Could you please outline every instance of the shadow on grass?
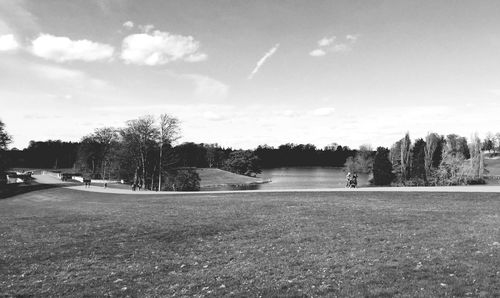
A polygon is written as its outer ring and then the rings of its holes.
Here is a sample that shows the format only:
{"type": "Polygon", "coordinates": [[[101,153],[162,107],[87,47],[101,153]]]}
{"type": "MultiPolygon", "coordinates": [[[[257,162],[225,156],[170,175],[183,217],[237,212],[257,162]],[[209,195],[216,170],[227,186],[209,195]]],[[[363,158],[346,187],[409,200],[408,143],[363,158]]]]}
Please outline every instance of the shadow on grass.
{"type": "Polygon", "coordinates": [[[72,186],[72,184],[44,184],[33,182],[28,183],[30,184],[9,184],[0,186],[0,199],[4,199],[18,195],[34,191],[62,187],[68,186],[72,186]]]}

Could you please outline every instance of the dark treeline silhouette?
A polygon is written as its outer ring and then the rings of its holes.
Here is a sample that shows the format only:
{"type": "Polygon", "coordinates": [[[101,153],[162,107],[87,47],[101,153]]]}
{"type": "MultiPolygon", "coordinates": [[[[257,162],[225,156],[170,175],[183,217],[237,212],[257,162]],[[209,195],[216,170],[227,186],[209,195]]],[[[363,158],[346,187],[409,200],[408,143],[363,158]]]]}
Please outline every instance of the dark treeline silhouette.
{"type": "MultiPolygon", "coordinates": [[[[277,148],[265,145],[258,146],[256,150],[251,150],[258,158],[258,165],[262,168],[301,166],[329,166],[340,167],[344,165],[347,158],[355,155],[357,151],[344,146],[331,146],[320,149],[311,144],[289,144],[282,145],[277,148]]],[[[79,142],[65,142],[58,140],[50,140],[46,141],[31,141],[27,149],[21,150],[14,149],[6,151],[11,167],[25,167],[53,169],[68,168],[73,168],[77,162],[79,150],[83,145],[79,142]]],[[[225,168],[226,164],[232,153],[240,150],[222,147],[217,144],[210,144],[187,142],[171,148],[164,148],[171,153],[171,167],[225,168]]]]}
{"type": "Polygon", "coordinates": [[[74,142],[65,142],[58,140],[50,140],[46,141],[30,141],[29,146],[23,150],[12,149],[14,150],[7,151],[7,158],[11,167],[21,167],[44,168],[72,168],[74,165],[76,160],[78,149],[80,143],[74,142]]]}
{"type": "Polygon", "coordinates": [[[287,143],[276,148],[265,145],[260,146],[254,151],[256,155],[260,160],[260,163],[263,168],[288,167],[295,166],[329,166],[340,167],[344,165],[348,157],[355,155],[356,151],[352,150],[345,146],[328,146],[323,149],[319,149],[315,146],[311,144],[295,144],[287,143]]]}

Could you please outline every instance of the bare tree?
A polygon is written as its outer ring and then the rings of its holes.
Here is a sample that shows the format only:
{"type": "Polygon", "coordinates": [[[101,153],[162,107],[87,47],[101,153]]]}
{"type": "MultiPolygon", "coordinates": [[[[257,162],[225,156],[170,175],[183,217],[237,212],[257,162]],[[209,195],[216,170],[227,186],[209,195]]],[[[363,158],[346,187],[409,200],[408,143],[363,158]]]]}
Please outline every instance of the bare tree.
{"type": "MultiPolygon", "coordinates": [[[[127,121],[127,126],[124,130],[124,134],[125,134],[131,139],[131,143],[137,145],[137,150],[139,154],[140,166],[142,171],[141,180],[141,184],[144,184],[146,180],[146,169],[148,162],[148,154],[150,146],[155,143],[155,141],[158,137],[159,132],[155,125],[155,120],[153,116],[148,115],[136,119],[127,121]]],[[[133,179],[137,180],[137,176],[133,179]]]]}
{"type": "Polygon", "coordinates": [[[481,150],[483,145],[480,139],[477,135],[477,133],[472,136],[471,140],[470,149],[471,158],[470,159],[470,165],[472,173],[474,177],[474,178],[478,178],[482,179],[483,178],[484,170],[484,156],[482,150],[481,150]]]}
{"type": "Polygon", "coordinates": [[[402,180],[405,181],[409,178],[410,169],[411,153],[411,140],[408,132],[407,132],[404,137],[401,141],[401,168],[402,180]]]}
{"type": "Polygon", "coordinates": [[[180,133],[179,120],[176,118],[167,114],[161,114],[159,120],[159,133],[158,137],[159,149],[159,160],[158,167],[159,171],[158,180],[158,190],[161,190],[162,178],[163,149],[164,144],[170,144],[179,139],[180,133]]]}
{"type": "Polygon", "coordinates": [[[10,135],[6,132],[5,128],[5,124],[0,120],[0,149],[5,150],[6,150],[8,145],[11,143],[12,139],[10,135]]]}
{"type": "Polygon", "coordinates": [[[100,145],[101,149],[101,163],[102,179],[106,180],[106,172],[109,179],[110,171],[110,166],[113,155],[112,150],[113,146],[115,146],[118,141],[118,137],[117,130],[111,127],[106,127],[102,128],[96,129],[93,135],[93,139],[100,145]]]}
{"type": "Polygon", "coordinates": [[[431,170],[433,163],[433,157],[436,150],[439,144],[440,138],[436,133],[429,133],[426,137],[425,139],[426,145],[424,149],[425,155],[424,162],[425,160],[425,165],[426,177],[431,177],[431,170]]]}

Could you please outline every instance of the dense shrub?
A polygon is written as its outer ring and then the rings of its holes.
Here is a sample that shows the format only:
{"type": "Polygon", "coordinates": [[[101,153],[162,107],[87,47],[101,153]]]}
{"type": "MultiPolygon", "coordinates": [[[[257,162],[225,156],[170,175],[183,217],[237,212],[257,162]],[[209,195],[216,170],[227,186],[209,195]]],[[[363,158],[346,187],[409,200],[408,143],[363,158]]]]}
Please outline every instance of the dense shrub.
{"type": "Polygon", "coordinates": [[[255,155],[253,151],[247,150],[240,150],[231,153],[228,159],[225,164],[225,170],[238,174],[243,175],[250,176],[254,176],[257,174],[261,173],[259,162],[259,158],[255,155]]]}
{"type": "Polygon", "coordinates": [[[382,147],[378,147],[375,156],[373,164],[373,176],[372,183],[376,185],[389,185],[394,179],[394,175],[392,171],[392,164],[389,159],[389,153],[390,151],[386,148],[382,147]]]}

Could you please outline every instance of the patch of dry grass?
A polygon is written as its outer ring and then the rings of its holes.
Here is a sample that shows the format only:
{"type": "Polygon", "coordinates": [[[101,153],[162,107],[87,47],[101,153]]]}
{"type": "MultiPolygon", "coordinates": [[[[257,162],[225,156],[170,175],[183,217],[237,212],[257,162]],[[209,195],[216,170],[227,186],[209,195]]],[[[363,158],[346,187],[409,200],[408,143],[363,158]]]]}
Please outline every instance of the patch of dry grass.
{"type": "Polygon", "coordinates": [[[0,201],[0,295],[69,296],[99,295],[138,296],[312,296],[366,296],[370,297],[409,296],[429,297],[445,295],[454,296],[493,296],[500,293],[500,201],[497,194],[421,193],[268,193],[159,196],[108,195],[55,188],[28,193],[0,201]]]}

